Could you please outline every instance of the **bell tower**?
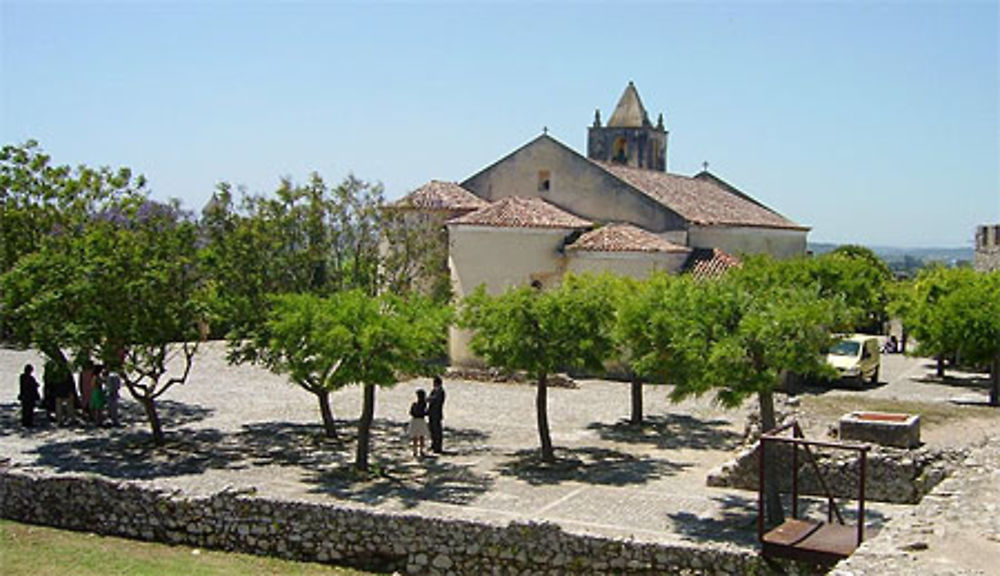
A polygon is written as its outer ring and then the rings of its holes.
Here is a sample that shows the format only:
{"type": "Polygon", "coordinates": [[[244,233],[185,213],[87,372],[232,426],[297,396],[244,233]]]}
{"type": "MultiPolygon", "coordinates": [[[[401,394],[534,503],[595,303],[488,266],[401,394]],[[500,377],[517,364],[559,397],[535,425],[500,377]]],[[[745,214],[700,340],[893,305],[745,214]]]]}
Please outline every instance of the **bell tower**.
{"type": "Polygon", "coordinates": [[[634,84],[630,80],[606,126],[602,126],[599,110],[595,111],[594,123],[588,130],[587,158],[598,161],[619,164],[648,170],[666,171],[666,157],[668,132],[665,130],[662,112],[655,126],[651,124],[634,84]]]}

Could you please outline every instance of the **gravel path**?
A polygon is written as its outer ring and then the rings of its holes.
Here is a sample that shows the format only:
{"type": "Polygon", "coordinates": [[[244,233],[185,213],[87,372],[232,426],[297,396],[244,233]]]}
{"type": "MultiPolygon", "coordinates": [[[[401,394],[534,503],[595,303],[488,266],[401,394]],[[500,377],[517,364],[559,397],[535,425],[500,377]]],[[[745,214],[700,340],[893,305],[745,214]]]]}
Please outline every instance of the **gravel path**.
{"type": "MultiPolygon", "coordinates": [[[[530,385],[446,380],[445,454],[437,458],[413,459],[404,436],[407,410],[417,388],[431,388],[425,378],[378,390],[372,459],[382,475],[372,480],[359,481],[349,471],[354,455],[354,426],[360,410],[361,390],[356,386],[334,393],[332,401],[341,434],[337,441],[322,438],[317,405],[311,395],[258,367],[227,365],[220,342],[203,345],[190,381],[169,391],[159,403],[169,442],[166,448],[152,449],[141,409],[129,398],[124,403],[124,428],[111,430],[80,426],[64,429],[44,423],[32,432],[20,429],[16,403],[17,375],[26,361],[42,364],[32,352],[0,350],[0,460],[11,466],[42,469],[54,474],[95,474],[199,493],[213,493],[226,487],[252,490],[266,496],[354,505],[503,523],[513,519],[556,522],[570,531],[657,541],[713,541],[755,549],[756,493],[705,487],[707,471],[732,457],[741,440],[745,411],[723,411],[706,398],[670,405],[663,388],[646,387],[647,424],[638,430],[624,423],[629,411],[628,384],[596,380],[579,381],[576,388],[550,389],[549,418],[561,465],[541,470],[534,459],[538,443],[534,414],[534,389],[530,385]]],[[[884,374],[888,384],[861,394],[913,396],[912,385],[922,372],[917,359],[887,358],[884,374]]],[[[869,521],[880,525],[913,507],[872,505],[869,521]]],[[[944,401],[955,389],[916,381],[922,398],[944,401]]]]}

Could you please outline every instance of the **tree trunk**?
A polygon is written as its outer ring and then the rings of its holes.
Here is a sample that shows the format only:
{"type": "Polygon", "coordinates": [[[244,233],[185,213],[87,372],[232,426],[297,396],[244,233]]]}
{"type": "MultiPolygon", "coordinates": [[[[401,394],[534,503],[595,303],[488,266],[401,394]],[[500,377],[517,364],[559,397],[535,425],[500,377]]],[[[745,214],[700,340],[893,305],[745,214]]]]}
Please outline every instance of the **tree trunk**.
{"type": "Polygon", "coordinates": [[[1000,405],[1000,355],[994,357],[991,369],[991,377],[992,385],[990,391],[990,406],[996,407],[1000,405]]]}
{"type": "Polygon", "coordinates": [[[938,378],[944,378],[945,374],[945,366],[943,354],[936,357],[936,374],[938,378]]]}
{"type": "Polygon", "coordinates": [[[335,420],[330,406],[329,397],[329,392],[325,391],[315,393],[317,397],[321,412],[325,436],[328,438],[336,438],[337,436],[335,420]]]}
{"type": "Polygon", "coordinates": [[[641,380],[638,376],[633,374],[631,380],[631,415],[630,422],[634,425],[641,425],[643,421],[643,385],[641,380]]]}
{"type": "Polygon", "coordinates": [[[554,453],[550,435],[547,413],[547,374],[541,374],[537,381],[536,406],[536,410],[538,430],[541,444],[541,454],[543,462],[551,463],[555,461],[554,453]]]}
{"type": "Polygon", "coordinates": [[[361,417],[359,422],[355,468],[356,470],[364,472],[368,470],[370,434],[374,414],[375,400],[375,384],[364,384],[363,389],[363,408],[361,417]]]}
{"type": "MultiPolygon", "coordinates": [[[[784,522],[784,517],[777,480],[779,476],[777,468],[777,459],[775,455],[775,445],[765,453],[765,467],[766,471],[764,491],[765,499],[765,515],[768,525],[776,526],[784,522]]],[[[758,396],[761,419],[761,430],[762,434],[776,428],[776,422],[773,397],[772,391],[760,391],[758,396]]]]}
{"type": "Polygon", "coordinates": [[[142,403],[145,413],[150,424],[155,446],[161,446],[165,444],[165,439],[161,423],[156,410],[153,398],[143,397],[142,403]]]}

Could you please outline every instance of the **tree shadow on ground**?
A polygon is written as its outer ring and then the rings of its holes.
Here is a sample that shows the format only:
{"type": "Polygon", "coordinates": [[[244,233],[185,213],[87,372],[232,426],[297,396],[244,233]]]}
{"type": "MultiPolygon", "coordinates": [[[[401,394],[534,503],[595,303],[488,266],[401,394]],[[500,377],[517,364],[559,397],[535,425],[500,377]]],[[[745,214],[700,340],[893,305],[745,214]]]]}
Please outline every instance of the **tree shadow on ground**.
{"type": "Polygon", "coordinates": [[[461,463],[451,460],[456,456],[465,456],[482,451],[488,435],[480,430],[444,427],[445,444],[450,447],[446,455],[436,456],[428,455],[422,458],[413,458],[409,440],[406,436],[407,424],[386,420],[373,421],[370,459],[371,469],[368,473],[358,473],[353,468],[356,443],[356,426],[344,427],[343,441],[350,449],[320,465],[312,467],[303,482],[314,484],[310,492],[330,495],[342,499],[370,504],[397,501],[408,509],[426,501],[454,504],[467,504],[490,489],[495,481],[489,476],[475,471],[472,464],[461,463]]]}
{"type": "MultiPolygon", "coordinates": [[[[728,543],[744,546],[757,546],[757,529],[758,504],[756,492],[748,492],[746,496],[729,494],[712,499],[719,504],[719,511],[705,517],[686,511],[669,514],[673,530],[691,541],[728,543]]],[[[805,497],[799,499],[799,510],[798,517],[821,521],[826,521],[827,504],[824,499],[805,497]]],[[[890,518],[881,512],[868,509],[865,514],[866,532],[866,539],[872,537],[890,518]]],[[[857,525],[857,505],[849,502],[838,501],[845,524],[857,525]]],[[[786,515],[790,518],[791,504],[789,495],[782,494],[782,502],[786,515]]]]}
{"type": "Polygon", "coordinates": [[[801,379],[778,390],[784,392],[789,396],[804,395],[822,395],[833,390],[839,390],[861,392],[875,390],[887,386],[889,382],[881,378],[875,382],[868,380],[856,380],[834,377],[800,377],[801,379]]]}
{"type": "Polygon", "coordinates": [[[742,440],[742,435],[730,429],[732,423],[721,419],[704,420],[688,415],[667,413],[669,414],[646,417],[640,426],[632,425],[628,420],[622,420],[610,425],[599,422],[590,423],[587,428],[596,431],[602,440],[634,444],[649,444],[661,449],[732,450],[739,446],[742,440]]]}
{"type": "Polygon", "coordinates": [[[988,374],[970,373],[946,373],[943,378],[939,377],[932,373],[926,375],[915,379],[917,382],[942,385],[969,390],[984,390],[988,391],[991,387],[991,382],[988,374]]]}
{"type": "Polygon", "coordinates": [[[755,492],[746,496],[730,494],[712,499],[719,504],[720,510],[709,516],[703,516],[687,511],[668,514],[673,531],[694,542],[712,542],[727,543],[745,546],[755,546],[757,541],[756,527],[757,515],[757,497],[755,492]]]}
{"type": "Polygon", "coordinates": [[[32,433],[32,430],[26,430],[21,427],[21,409],[20,404],[16,402],[4,403],[0,404],[0,437],[6,436],[20,432],[25,433],[32,433]]]}
{"type": "Polygon", "coordinates": [[[513,476],[532,485],[549,485],[572,481],[590,484],[619,486],[640,484],[666,476],[675,474],[692,465],[685,463],[674,463],[665,460],[633,455],[626,452],[603,448],[586,447],[572,449],[556,448],[556,462],[548,463],[542,461],[538,449],[521,450],[514,453],[513,458],[499,466],[499,473],[504,476],[513,476]]]}
{"type": "MultiPolygon", "coordinates": [[[[63,429],[40,406],[36,409],[34,421],[36,426],[31,430],[22,429],[20,422],[21,409],[19,403],[0,404],[0,437],[20,432],[38,435],[42,438],[59,435],[63,429]]],[[[161,400],[156,402],[157,413],[161,421],[165,434],[172,430],[204,420],[214,414],[214,410],[199,405],[189,404],[168,400],[161,400]]],[[[135,401],[122,399],[119,411],[119,417],[122,428],[127,429],[134,427],[148,429],[148,420],[142,407],[135,401]]],[[[81,413],[77,413],[76,422],[69,428],[81,431],[79,435],[87,435],[89,431],[97,433],[100,429],[91,423],[84,421],[81,413]]],[[[104,424],[110,424],[109,417],[105,411],[104,424]]]]}
{"type": "Polygon", "coordinates": [[[224,448],[224,434],[215,429],[180,429],[167,432],[165,446],[154,446],[148,432],[130,431],[84,430],[87,436],[67,441],[58,441],[38,446],[34,451],[38,456],[36,464],[58,472],[94,473],[117,479],[148,479],[201,473],[211,468],[226,468],[241,459],[240,455],[224,448]]]}

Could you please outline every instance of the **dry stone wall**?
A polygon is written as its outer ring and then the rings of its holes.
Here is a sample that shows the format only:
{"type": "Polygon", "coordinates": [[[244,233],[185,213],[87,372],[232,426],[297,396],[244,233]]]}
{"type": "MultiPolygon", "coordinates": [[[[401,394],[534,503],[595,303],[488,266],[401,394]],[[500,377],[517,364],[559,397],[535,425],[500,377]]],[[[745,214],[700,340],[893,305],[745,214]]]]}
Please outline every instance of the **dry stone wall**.
{"type": "MultiPolygon", "coordinates": [[[[876,446],[869,452],[866,467],[866,499],[892,503],[915,504],[948,475],[948,471],[965,456],[961,451],[949,452],[931,450],[925,447],[911,450],[876,446]]],[[[832,451],[816,453],[818,467],[833,495],[839,498],[855,498],[858,490],[859,460],[856,452],[832,451]]],[[[709,486],[757,490],[759,475],[757,446],[743,448],[735,459],[710,472],[708,479],[709,486]]],[[[805,455],[799,451],[799,489],[802,494],[823,495],[816,475],[805,455]]],[[[788,446],[768,446],[768,454],[775,450],[776,466],[785,473],[778,481],[783,490],[788,491],[791,485],[791,458],[788,446]]]]}
{"type": "Polygon", "coordinates": [[[96,477],[47,476],[41,473],[0,469],[0,516],[19,521],[131,538],[384,570],[396,570],[411,574],[455,575],[472,574],[636,574],[744,575],[770,573],[754,551],[723,545],[645,543],[569,533],[554,524],[512,523],[504,526],[386,512],[334,504],[272,500],[226,490],[207,497],[191,497],[184,494],[96,477]]]}

